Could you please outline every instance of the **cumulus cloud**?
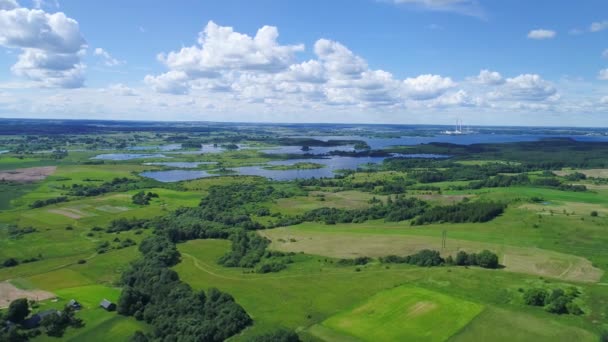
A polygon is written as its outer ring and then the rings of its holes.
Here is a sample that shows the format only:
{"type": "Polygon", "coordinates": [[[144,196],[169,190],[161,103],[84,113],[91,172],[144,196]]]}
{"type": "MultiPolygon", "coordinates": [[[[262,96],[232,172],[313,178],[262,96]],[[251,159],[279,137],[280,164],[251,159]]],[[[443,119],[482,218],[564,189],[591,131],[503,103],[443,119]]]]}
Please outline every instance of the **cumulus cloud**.
{"type": "MultiPolygon", "coordinates": [[[[85,65],[81,62],[81,57],[86,47],[86,43],[80,32],[78,22],[68,17],[61,12],[50,14],[38,9],[14,8],[7,10],[0,10],[0,46],[22,50],[17,62],[11,69],[16,75],[26,77],[44,86],[73,88],[83,86],[85,65]]],[[[8,8],[5,0],[4,8],[8,8]]]]}
{"type": "Polygon", "coordinates": [[[601,80],[608,80],[608,67],[607,69],[603,69],[599,71],[598,75],[598,79],[601,80]]]}
{"type": "Polygon", "coordinates": [[[210,21],[199,35],[198,45],[183,48],[176,52],[171,52],[167,55],[160,54],[159,59],[171,69],[183,71],[191,75],[199,75],[204,76],[209,74],[213,75],[223,70],[253,70],[267,72],[274,72],[285,69],[293,62],[295,53],[304,50],[304,45],[279,45],[277,41],[278,31],[276,27],[266,26],[259,29],[254,37],[235,32],[232,27],[222,27],[210,21]]]}
{"type": "Polygon", "coordinates": [[[540,40],[551,39],[555,37],[556,36],[556,32],[552,30],[542,29],[536,29],[530,31],[527,36],[530,39],[540,40]]]}
{"type": "Polygon", "coordinates": [[[297,61],[297,53],[303,51],[302,44],[284,45],[277,42],[278,32],[276,28],[263,27],[253,36],[236,32],[233,28],[219,26],[211,21],[199,36],[197,45],[166,53],[159,54],[159,61],[167,67],[167,71],[158,75],[147,75],[143,81],[156,92],[177,95],[189,94],[198,98],[222,99],[216,106],[217,111],[222,106],[255,106],[256,110],[282,111],[310,109],[319,110],[361,110],[379,108],[383,110],[486,106],[491,109],[499,101],[504,108],[530,107],[539,108],[547,101],[554,103],[558,97],[557,90],[551,83],[534,74],[519,75],[511,78],[505,78],[497,71],[481,70],[478,75],[466,78],[460,84],[449,77],[435,74],[427,74],[400,78],[386,71],[372,68],[366,60],[339,42],[323,38],[316,41],[312,49],[313,57],[304,61],[297,61]]]}
{"type": "Polygon", "coordinates": [[[123,64],[124,64],[124,62],[117,59],[112,56],[112,55],[102,48],[96,48],[94,51],[94,55],[102,58],[105,65],[110,67],[117,66],[123,64]]]}
{"type": "Polygon", "coordinates": [[[538,74],[524,74],[511,78],[507,78],[505,84],[501,90],[500,94],[506,98],[509,98],[519,100],[536,102],[548,100],[557,94],[556,88],[549,82],[543,79],[538,74]]]}
{"type": "Polygon", "coordinates": [[[590,26],[589,28],[590,32],[599,32],[608,29],[608,20],[603,20],[605,21],[597,22],[593,22],[590,26]]]}
{"type": "Polygon", "coordinates": [[[453,88],[456,84],[448,77],[443,77],[436,75],[425,74],[414,78],[408,78],[403,81],[404,90],[406,95],[410,98],[417,100],[426,100],[435,98],[445,93],[448,89],[453,88]]]}
{"type": "Polygon", "coordinates": [[[478,76],[470,78],[473,82],[485,85],[499,85],[504,83],[505,82],[502,76],[499,72],[487,70],[488,69],[485,69],[481,70],[478,76]]]}

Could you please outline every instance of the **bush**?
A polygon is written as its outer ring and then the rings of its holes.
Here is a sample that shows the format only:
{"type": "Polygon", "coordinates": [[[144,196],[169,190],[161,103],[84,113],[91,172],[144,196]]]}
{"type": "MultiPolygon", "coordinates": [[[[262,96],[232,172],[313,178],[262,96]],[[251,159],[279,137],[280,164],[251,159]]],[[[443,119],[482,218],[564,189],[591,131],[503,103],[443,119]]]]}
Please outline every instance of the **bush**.
{"type": "Polygon", "coordinates": [[[524,301],[527,305],[536,306],[544,306],[546,303],[548,296],[548,292],[545,290],[541,288],[531,288],[533,289],[528,289],[524,294],[524,301]]]}
{"type": "Polygon", "coordinates": [[[5,260],[2,265],[5,267],[13,267],[18,265],[20,263],[14,258],[9,258],[5,260]]]}
{"type": "Polygon", "coordinates": [[[299,342],[300,340],[298,336],[295,332],[287,330],[281,329],[276,331],[257,336],[250,339],[249,342],[299,342]]]}

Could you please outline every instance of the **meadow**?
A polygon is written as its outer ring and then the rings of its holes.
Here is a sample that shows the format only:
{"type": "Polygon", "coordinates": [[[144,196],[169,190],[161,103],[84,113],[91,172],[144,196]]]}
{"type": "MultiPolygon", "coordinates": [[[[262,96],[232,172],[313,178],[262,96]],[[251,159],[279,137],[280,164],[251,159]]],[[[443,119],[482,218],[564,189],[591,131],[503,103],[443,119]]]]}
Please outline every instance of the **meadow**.
{"type": "MultiPolygon", "coordinates": [[[[58,157],[47,150],[0,154],[0,170],[5,172],[28,167],[56,166],[52,173],[40,180],[0,182],[0,263],[14,258],[19,264],[0,268],[0,280],[24,291],[46,291],[56,298],[38,301],[34,311],[63,308],[70,299],[77,299],[84,307],[75,314],[86,323],[83,328],[68,328],[60,339],[42,334],[33,341],[128,341],[137,330],[152,336],[156,331],[145,321],[97,307],[103,298],[118,302],[125,288],[120,279],[129,271],[131,263],[143,257],[139,249],[148,238],[161,236],[171,228],[187,231],[197,224],[177,219],[184,209],[201,210],[201,200],[220,193],[234,204],[219,203],[217,217],[205,213],[193,221],[218,230],[172,239],[180,255],[179,262],[169,268],[196,291],[216,288],[231,295],[254,322],[229,340],[242,341],[282,328],[296,332],[302,341],[380,341],[401,340],[424,341],[595,341],[608,327],[608,253],[604,253],[608,238],[608,189],[603,186],[607,168],[597,167],[600,159],[588,158],[593,165],[552,167],[552,175],[532,161],[548,148],[543,142],[534,154],[516,146],[467,147],[431,145],[390,148],[394,151],[446,153],[454,160],[389,160],[365,170],[351,170],[332,179],[272,181],[259,177],[229,175],[172,183],[162,183],[139,176],[142,171],[173,169],[153,162],[216,162],[195,168],[222,172],[222,168],[262,165],[271,161],[294,159],[302,155],[268,155],[261,150],[277,146],[267,128],[254,127],[241,133],[231,128],[215,128],[197,133],[176,131],[150,132],[103,132],[75,137],[66,156],[58,157]],[[329,222],[309,213],[367,213],[398,199],[421,200],[425,209],[469,203],[501,202],[507,209],[486,222],[434,222],[412,226],[416,216],[392,221],[382,218],[329,222]],[[497,254],[501,266],[497,269],[443,264],[435,267],[381,263],[380,258],[389,255],[407,256],[428,249],[437,250],[443,259],[461,252],[477,253],[485,249],[497,254]],[[250,218],[246,233],[267,241],[261,259],[271,262],[289,260],[265,274],[256,267],[224,266],[219,261],[232,250],[235,233],[250,218]],[[575,288],[580,294],[576,299],[584,314],[554,314],[525,303],[524,291],[535,288],[575,288]],[[101,153],[159,152],[158,147],[178,141],[188,144],[240,144],[248,148],[205,153],[189,147],[170,155],[171,159],[152,157],[120,161],[99,161],[90,159],[101,153]],[[587,186],[585,192],[530,183],[505,186],[472,188],[471,181],[526,174],[532,180],[550,178],[563,185],[578,184],[587,186]],[[108,229],[118,220],[142,220],[146,225],[114,231],[108,229]],[[132,197],[140,192],[157,194],[146,204],[135,204],[132,197]],[[93,195],[80,195],[71,190],[77,187],[110,189],[93,195]],[[238,191],[240,186],[261,199],[238,193],[235,200],[221,191],[238,191]],[[423,172],[442,176],[432,181],[417,178],[423,172]],[[127,178],[123,188],[109,186],[116,178],[127,178]],[[569,182],[568,177],[578,171],[589,177],[569,182]],[[357,258],[371,258],[360,264],[349,263],[357,258]]],[[[0,138],[5,149],[28,150],[20,135],[0,138]]],[[[45,147],[64,140],[58,136],[41,137],[45,147]]],[[[286,126],[276,129],[287,136],[295,131],[286,126]]],[[[549,150],[550,161],[555,163],[559,156],[549,150]]],[[[314,167],[314,161],[300,167],[314,167]]]]}

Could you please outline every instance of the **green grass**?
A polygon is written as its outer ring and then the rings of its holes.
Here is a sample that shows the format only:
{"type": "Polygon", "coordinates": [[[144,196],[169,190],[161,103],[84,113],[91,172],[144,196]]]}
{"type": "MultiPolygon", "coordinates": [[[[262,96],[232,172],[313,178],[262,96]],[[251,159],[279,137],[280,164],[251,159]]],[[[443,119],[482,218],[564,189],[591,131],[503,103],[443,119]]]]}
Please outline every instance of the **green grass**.
{"type": "MultiPolygon", "coordinates": [[[[295,255],[295,262],[279,273],[262,275],[258,274],[244,273],[242,269],[220,267],[215,261],[229,249],[229,242],[221,240],[197,240],[178,245],[184,260],[175,267],[181,278],[196,289],[205,289],[216,287],[231,294],[254,319],[254,325],[236,340],[245,340],[250,336],[282,327],[303,331],[324,321],[337,314],[351,310],[379,292],[403,285],[440,293],[455,299],[483,306],[492,305],[530,314],[542,321],[546,319],[556,320],[562,325],[579,327],[585,330],[594,329],[592,321],[600,317],[593,314],[583,317],[550,315],[541,309],[528,307],[522,304],[518,287],[536,284],[539,278],[514,273],[453,267],[423,268],[405,265],[391,265],[388,269],[383,265],[375,263],[360,267],[359,273],[355,267],[339,267],[329,258],[301,255],[295,255]]],[[[595,298],[602,298],[606,293],[594,294],[586,284],[581,287],[588,296],[588,302],[593,302],[595,298]]]]}
{"type": "Polygon", "coordinates": [[[435,292],[423,289],[403,286],[378,293],[362,304],[350,310],[333,316],[322,323],[326,327],[344,334],[354,336],[364,341],[444,341],[469,323],[469,321],[482,311],[483,305],[461,300],[435,292]]]}
{"type": "Polygon", "coordinates": [[[597,341],[597,336],[585,330],[570,326],[566,326],[550,318],[540,319],[532,315],[510,311],[494,307],[488,307],[462,330],[457,334],[448,340],[451,342],[483,341],[510,342],[519,342],[532,341],[545,342],[562,341],[566,342],[575,341],[597,341]]]}
{"type": "MultiPolygon", "coordinates": [[[[59,303],[54,305],[63,305],[71,299],[75,299],[84,307],[75,314],[86,322],[85,326],[79,329],[69,328],[61,339],[64,341],[128,341],[135,331],[140,330],[146,331],[150,328],[143,322],[139,322],[132,318],[119,315],[115,312],[107,312],[98,306],[102,299],[107,299],[114,302],[118,300],[120,293],[120,289],[96,285],[73,287],[55,291],[60,299],[59,303]]],[[[34,341],[55,341],[58,339],[45,336],[41,336],[34,341]]]]}

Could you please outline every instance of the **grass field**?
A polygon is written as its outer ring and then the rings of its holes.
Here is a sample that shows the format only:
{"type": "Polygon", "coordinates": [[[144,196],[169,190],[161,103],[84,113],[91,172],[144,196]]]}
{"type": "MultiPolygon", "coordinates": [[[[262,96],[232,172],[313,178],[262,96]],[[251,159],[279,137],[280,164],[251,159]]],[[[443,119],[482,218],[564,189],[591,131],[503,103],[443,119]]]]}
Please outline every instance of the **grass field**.
{"type": "Polygon", "coordinates": [[[562,341],[566,342],[575,341],[597,341],[597,336],[585,330],[570,326],[565,326],[550,318],[540,319],[534,316],[523,313],[518,313],[494,307],[487,307],[483,312],[474,319],[459,332],[447,341],[452,342],[480,341],[513,342],[535,341],[542,342],[562,341]]]}
{"type": "MultiPolygon", "coordinates": [[[[505,201],[510,204],[504,214],[490,222],[413,226],[407,221],[396,223],[379,220],[356,224],[328,225],[310,222],[288,227],[257,231],[272,240],[270,249],[296,253],[286,269],[277,273],[257,274],[248,269],[221,267],[216,261],[231,248],[228,240],[196,240],[178,244],[183,260],[174,268],[183,280],[196,289],[218,288],[231,294],[254,319],[254,325],[232,339],[243,342],[255,335],[281,327],[296,330],[304,341],[531,341],[592,341],[603,328],[608,328],[608,254],[604,251],[608,240],[608,187],[598,185],[585,192],[574,192],[528,186],[453,191],[454,186],[465,185],[470,181],[447,181],[429,184],[442,190],[407,190],[405,196],[414,196],[435,205],[449,205],[468,198],[472,201],[505,201]],[[340,266],[336,259],[363,256],[407,255],[426,248],[440,251],[445,257],[461,250],[472,252],[488,249],[498,254],[504,269],[488,270],[475,267],[443,267],[423,268],[402,264],[384,265],[375,260],[363,266],[340,266]],[[538,286],[549,289],[576,286],[582,294],[577,300],[584,312],[581,316],[551,314],[538,307],[525,306],[522,298],[524,289],[538,286]],[[447,235],[446,248],[441,248],[444,231],[447,235]]],[[[132,204],[132,196],[141,189],[90,197],[70,197],[69,201],[34,209],[29,207],[32,202],[64,195],[73,184],[101,184],[116,177],[139,178],[138,172],[164,168],[142,164],[148,160],[110,161],[97,165],[86,164],[98,151],[72,151],[60,161],[34,155],[18,158],[12,155],[0,155],[0,171],[24,167],[57,166],[56,171],[44,180],[26,184],[0,183],[0,263],[11,256],[20,260],[38,256],[41,260],[0,269],[0,281],[8,281],[22,291],[44,291],[59,296],[57,301],[43,300],[38,310],[62,307],[71,298],[77,299],[85,306],[78,314],[87,324],[81,329],[68,329],[62,341],[127,341],[135,330],[151,330],[147,324],[97,308],[101,298],[117,301],[120,291],[118,280],[130,262],[140,257],[137,246],[97,253],[96,248],[102,241],[118,248],[120,241],[129,238],[139,244],[153,229],[109,234],[102,230],[113,220],[119,218],[150,218],[166,214],[180,207],[196,207],[212,186],[240,183],[268,184],[264,178],[225,176],[160,185],[144,189],[160,195],[145,206],[132,204]],[[19,236],[9,236],[8,226],[35,227],[35,232],[19,236]]],[[[298,215],[317,208],[363,209],[369,207],[372,198],[385,200],[387,196],[352,189],[348,185],[388,180],[407,181],[407,171],[354,172],[344,178],[344,187],[299,186],[293,182],[274,182],[272,186],[294,196],[266,202],[247,204],[268,208],[272,214],[298,215]]],[[[219,153],[171,154],[171,161],[213,161],[224,167],[259,165],[275,159],[252,149],[219,153]]],[[[137,145],[163,144],[163,136],[146,133],[147,139],[137,145]]],[[[459,162],[465,165],[481,165],[497,161],[489,159],[459,162]]],[[[252,217],[263,224],[274,221],[277,216],[252,217]]],[[[585,170],[591,176],[604,177],[606,170],[585,170]]],[[[36,341],[59,341],[41,335],[36,341]]],[[[125,133],[115,137],[127,138],[132,135],[125,133]]]]}
{"type": "Polygon", "coordinates": [[[231,293],[255,320],[255,325],[236,339],[244,340],[253,335],[279,327],[295,329],[308,338],[304,340],[314,340],[319,328],[313,328],[335,315],[351,310],[381,291],[404,285],[440,293],[451,298],[456,302],[470,302],[480,307],[491,305],[515,310],[514,315],[524,313],[538,319],[539,329],[550,332],[555,323],[565,330],[572,326],[577,326],[590,336],[594,334],[586,331],[593,328],[596,317],[592,314],[584,317],[566,316],[555,316],[538,309],[527,307],[521,303],[521,295],[517,289],[524,284],[535,286],[539,281],[538,277],[498,271],[494,272],[471,268],[422,268],[404,265],[393,265],[388,269],[382,265],[374,263],[361,267],[358,273],[355,267],[336,266],[332,259],[296,254],[296,262],[278,274],[258,274],[244,273],[242,269],[220,267],[215,261],[228,250],[229,242],[221,240],[196,240],[178,245],[184,260],[175,267],[181,278],[196,288],[205,289],[216,287],[231,293]]]}
{"type": "Polygon", "coordinates": [[[436,292],[404,286],[380,292],[361,304],[350,310],[333,316],[321,323],[325,327],[348,336],[354,336],[363,341],[444,341],[452,335],[467,325],[469,321],[482,311],[483,307],[478,304],[457,299],[436,292]]]}

